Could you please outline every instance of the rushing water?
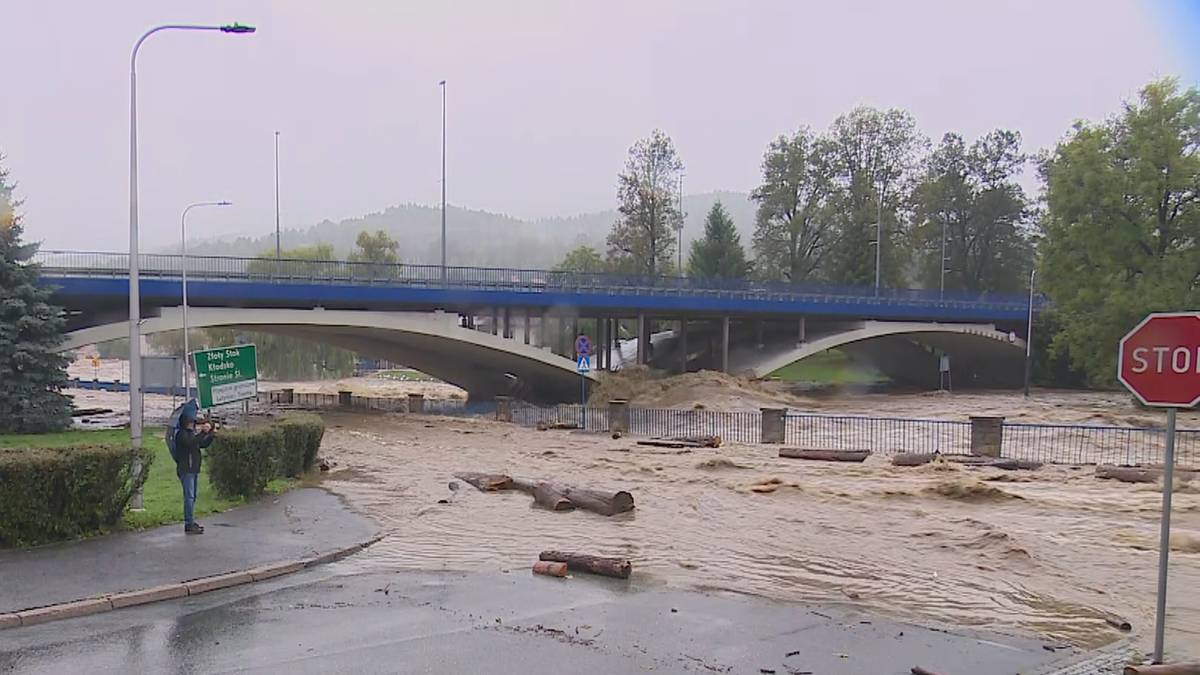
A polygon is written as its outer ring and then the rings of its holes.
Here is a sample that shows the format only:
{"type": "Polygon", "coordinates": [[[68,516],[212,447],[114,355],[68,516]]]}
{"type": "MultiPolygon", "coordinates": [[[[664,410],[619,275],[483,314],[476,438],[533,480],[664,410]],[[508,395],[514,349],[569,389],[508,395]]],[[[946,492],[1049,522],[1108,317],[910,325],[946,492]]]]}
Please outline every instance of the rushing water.
{"type": "MultiPolygon", "coordinates": [[[[1048,467],[1038,472],[1014,474],[947,464],[897,470],[878,456],[859,466],[780,459],[769,446],[736,446],[680,452],[638,446],[631,440],[560,431],[541,432],[482,420],[402,416],[332,416],[322,452],[339,462],[324,484],[378,520],[389,535],[358,559],[357,565],[420,569],[486,570],[528,568],[543,549],[557,548],[631,557],[640,582],[739,591],[788,600],[850,602],[897,617],[1010,632],[1032,633],[1081,646],[1098,646],[1122,635],[1104,621],[1108,615],[1126,618],[1144,643],[1153,627],[1160,494],[1156,487],[1096,480],[1090,468],[1048,467]],[[607,518],[586,512],[556,513],[534,508],[529,497],[519,492],[481,493],[462,482],[454,492],[448,486],[455,471],[499,472],[632,491],[638,504],[635,512],[607,518]]],[[[1200,654],[1200,484],[1176,490],[1168,640],[1173,649],[1200,654]]]]}

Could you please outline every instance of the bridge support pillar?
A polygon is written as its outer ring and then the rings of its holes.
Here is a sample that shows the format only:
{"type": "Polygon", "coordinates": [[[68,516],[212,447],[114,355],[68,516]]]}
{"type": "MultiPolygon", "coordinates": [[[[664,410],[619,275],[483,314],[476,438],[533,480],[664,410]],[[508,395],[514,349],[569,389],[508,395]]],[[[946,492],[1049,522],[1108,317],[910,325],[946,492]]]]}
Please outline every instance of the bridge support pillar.
{"type": "Polygon", "coordinates": [[[612,347],[617,338],[617,323],[615,319],[610,318],[605,319],[606,327],[606,338],[604,347],[605,353],[605,366],[608,370],[612,371],[612,356],[613,352],[612,347]]]}
{"type": "Polygon", "coordinates": [[[514,336],[511,324],[511,308],[506,306],[503,313],[503,338],[508,339],[512,339],[514,336]]]}
{"type": "Polygon", "coordinates": [[[492,335],[497,335],[498,333],[499,316],[498,307],[494,306],[493,305],[491,315],[491,331],[492,335]]]}
{"type": "Polygon", "coordinates": [[[798,336],[797,347],[806,343],[806,317],[800,316],[798,324],[798,336]]]}
{"type": "Polygon", "coordinates": [[[729,372],[729,351],[730,329],[730,318],[726,316],[721,319],[721,332],[722,336],[720,346],[721,355],[720,360],[721,372],[729,372]]]}
{"type": "Polygon", "coordinates": [[[1004,417],[986,416],[970,416],[971,434],[970,454],[975,455],[993,457],[1000,457],[1003,437],[1003,427],[1004,417]]]}
{"type": "Polygon", "coordinates": [[[760,351],[763,350],[765,345],[764,340],[764,328],[762,319],[755,322],[756,334],[756,339],[755,348],[760,351]]]}
{"type": "Polygon", "coordinates": [[[513,421],[512,406],[512,400],[507,396],[496,396],[496,415],[495,419],[498,421],[511,423],[513,421]]]}
{"type": "Polygon", "coordinates": [[[761,428],[760,439],[763,444],[781,444],[785,442],[785,421],[787,410],[784,408],[761,408],[761,428]]]}
{"type": "Polygon", "coordinates": [[[527,306],[524,311],[523,332],[524,344],[529,345],[530,343],[530,323],[531,321],[530,310],[527,306]]]}
{"type": "Polygon", "coordinates": [[[637,327],[638,331],[637,342],[637,354],[636,356],[638,365],[644,365],[647,360],[647,327],[645,315],[640,312],[637,317],[637,327]]]}
{"type": "Polygon", "coordinates": [[[605,366],[604,361],[605,350],[604,352],[606,323],[605,319],[598,318],[595,320],[596,332],[594,338],[595,368],[598,370],[603,370],[605,366]]]}
{"type": "Polygon", "coordinates": [[[681,362],[680,369],[681,373],[688,373],[688,361],[689,353],[687,336],[688,330],[688,322],[686,318],[680,318],[679,338],[680,358],[681,362]]]}

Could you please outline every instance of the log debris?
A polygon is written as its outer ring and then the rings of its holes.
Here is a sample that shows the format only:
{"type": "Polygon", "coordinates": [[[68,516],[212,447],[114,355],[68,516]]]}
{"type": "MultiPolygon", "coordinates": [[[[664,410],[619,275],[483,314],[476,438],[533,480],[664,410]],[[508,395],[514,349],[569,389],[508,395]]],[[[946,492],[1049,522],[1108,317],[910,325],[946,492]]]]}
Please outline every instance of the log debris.
{"type": "Polygon", "coordinates": [[[506,490],[512,488],[512,479],[508,476],[500,474],[490,474],[470,472],[454,473],[455,477],[468,483],[483,492],[492,491],[506,490]]]}
{"type": "Polygon", "coordinates": [[[632,510],[635,506],[633,496],[627,491],[615,491],[571,486],[540,479],[493,474],[466,472],[453,474],[458,478],[484,492],[513,489],[530,494],[537,505],[553,511],[565,511],[579,508],[608,516],[632,510]]]}
{"type": "Polygon", "coordinates": [[[1135,483],[1154,483],[1161,479],[1162,473],[1160,469],[1137,467],[1130,467],[1110,465],[1098,465],[1094,474],[1101,479],[1114,479],[1122,482],[1135,483]]]}
{"type": "Polygon", "coordinates": [[[868,450],[828,450],[793,448],[781,448],[778,455],[783,458],[790,458],[823,461],[854,462],[863,462],[872,453],[868,450]]]}
{"type": "Polygon", "coordinates": [[[893,456],[892,463],[894,466],[907,467],[920,466],[931,462],[940,455],[936,453],[901,453],[893,456]]]}
{"type": "Polygon", "coordinates": [[[563,563],[572,571],[581,572],[622,579],[629,579],[632,570],[631,561],[624,559],[595,556],[579,553],[555,551],[544,551],[539,556],[539,560],[563,563]]]}
{"type": "Polygon", "coordinates": [[[532,568],[533,573],[547,576],[562,577],[567,577],[568,567],[567,563],[552,561],[537,561],[532,568]]]}

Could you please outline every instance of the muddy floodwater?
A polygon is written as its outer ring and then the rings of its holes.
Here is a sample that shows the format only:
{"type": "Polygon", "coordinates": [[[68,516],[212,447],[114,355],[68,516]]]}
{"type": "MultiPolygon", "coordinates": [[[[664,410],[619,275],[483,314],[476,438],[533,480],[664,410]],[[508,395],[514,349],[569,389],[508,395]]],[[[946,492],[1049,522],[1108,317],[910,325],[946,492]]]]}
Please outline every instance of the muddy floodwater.
{"type": "MultiPolygon", "coordinates": [[[[1142,646],[1152,640],[1160,496],[1159,487],[1096,480],[1090,468],[1050,467],[1037,472],[1010,473],[943,463],[899,470],[877,455],[861,465],[781,460],[768,445],[682,451],[636,446],[635,441],[570,431],[539,431],[480,419],[332,414],[322,452],[339,463],[323,484],[378,520],[389,534],[357,560],[364,567],[526,572],[541,550],[553,548],[631,557],[639,582],[697,589],[724,589],[786,600],[853,603],[894,617],[1045,637],[1049,640],[1088,648],[1124,637],[1105,618],[1127,619],[1142,646]],[[585,512],[554,513],[534,508],[529,497],[519,492],[480,493],[464,483],[449,489],[455,471],[489,471],[631,490],[638,506],[634,512],[608,518],[585,512]]],[[[1200,483],[1176,490],[1168,639],[1172,651],[1200,657],[1200,483]]]]}

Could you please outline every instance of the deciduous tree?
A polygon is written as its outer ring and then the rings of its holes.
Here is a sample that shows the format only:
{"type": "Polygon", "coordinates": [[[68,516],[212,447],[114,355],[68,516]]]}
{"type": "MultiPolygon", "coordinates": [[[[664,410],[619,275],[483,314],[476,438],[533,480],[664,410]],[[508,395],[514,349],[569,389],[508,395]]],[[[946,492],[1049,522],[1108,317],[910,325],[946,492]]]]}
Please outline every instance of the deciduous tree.
{"type": "Polygon", "coordinates": [[[758,273],[765,278],[801,282],[819,277],[827,254],[836,240],[837,234],[829,203],[835,187],[828,141],[814,134],[807,128],[802,128],[790,137],[781,135],[770,144],[762,163],[762,182],[750,197],[758,203],[753,243],[758,273]]]}
{"type": "Polygon", "coordinates": [[[639,140],[630,148],[625,170],[618,175],[618,189],[619,217],[607,239],[608,257],[614,268],[631,274],[654,276],[670,269],[675,243],[674,228],[680,218],[676,195],[676,188],[683,166],[669,136],[656,129],[649,137],[639,140]]]}
{"type": "Polygon", "coordinates": [[[1053,344],[1070,355],[1072,364],[1086,372],[1092,385],[1114,384],[1117,343],[1121,335],[1152,310],[1193,310],[1200,306],[1200,142],[1200,93],[1194,87],[1181,91],[1176,80],[1163,79],[1144,86],[1137,99],[1126,103],[1120,115],[1101,123],[1077,122],[1069,136],[1042,159],[1041,172],[1046,184],[1046,204],[1039,264],[1041,285],[1050,296],[1060,329],[1053,344]]]}

